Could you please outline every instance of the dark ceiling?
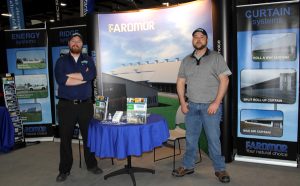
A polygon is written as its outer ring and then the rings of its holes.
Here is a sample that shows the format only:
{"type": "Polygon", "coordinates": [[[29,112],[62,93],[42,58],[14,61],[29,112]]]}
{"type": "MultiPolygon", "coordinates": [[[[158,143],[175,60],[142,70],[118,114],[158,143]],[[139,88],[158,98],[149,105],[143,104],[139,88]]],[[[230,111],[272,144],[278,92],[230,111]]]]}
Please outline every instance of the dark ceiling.
{"type": "MultiPolygon", "coordinates": [[[[173,5],[184,3],[192,1],[193,0],[95,0],[95,6],[94,11],[101,13],[112,12],[133,10],[149,8],[161,7],[163,2],[168,2],[170,6],[173,5]]],[[[55,19],[56,12],[55,1],[57,0],[22,0],[23,4],[23,11],[24,17],[25,27],[32,27],[32,24],[36,23],[49,21],[51,19],[55,19]]],[[[60,7],[61,20],[72,19],[70,18],[80,17],[80,0],[59,0],[67,4],[67,7],[60,7]]],[[[9,17],[0,16],[0,30],[9,29],[9,17]]],[[[7,5],[7,0],[0,0],[0,14],[8,12],[7,5]]]]}

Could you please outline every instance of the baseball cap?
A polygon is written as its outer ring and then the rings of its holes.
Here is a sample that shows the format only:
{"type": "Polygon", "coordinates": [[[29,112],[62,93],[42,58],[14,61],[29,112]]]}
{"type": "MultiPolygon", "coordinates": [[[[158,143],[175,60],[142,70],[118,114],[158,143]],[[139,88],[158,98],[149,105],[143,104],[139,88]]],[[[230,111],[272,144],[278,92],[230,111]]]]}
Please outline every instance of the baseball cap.
{"type": "Polygon", "coordinates": [[[197,29],[193,31],[192,35],[193,37],[196,32],[200,32],[204,35],[207,36],[207,32],[202,28],[197,28],[197,29]]]}
{"type": "Polygon", "coordinates": [[[80,38],[83,42],[83,38],[81,34],[77,32],[74,33],[70,36],[68,41],[70,41],[72,38],[77,36],[80,37],[80,38]]]}

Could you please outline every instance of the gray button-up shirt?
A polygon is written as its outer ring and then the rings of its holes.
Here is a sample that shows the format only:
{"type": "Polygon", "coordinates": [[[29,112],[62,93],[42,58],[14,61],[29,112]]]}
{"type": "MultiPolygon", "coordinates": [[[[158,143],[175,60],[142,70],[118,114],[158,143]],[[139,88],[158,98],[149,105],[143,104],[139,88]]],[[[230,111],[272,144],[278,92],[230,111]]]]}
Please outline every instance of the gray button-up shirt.
{"type": "Polygon", "coordinates": [[[191,54],[185,57],[182,62],[179,69],[178,78],[186,78],[187,88],[187,96],[190,101],[197,103],[211,103],[216,97],[218,91],[219,81],[218,75],[224,74],[228,76],[232,74],[225,61],[222,55],[214,51],[209,50],[202,56],[197,65],[197,60],[193,54],[191,54]]]}

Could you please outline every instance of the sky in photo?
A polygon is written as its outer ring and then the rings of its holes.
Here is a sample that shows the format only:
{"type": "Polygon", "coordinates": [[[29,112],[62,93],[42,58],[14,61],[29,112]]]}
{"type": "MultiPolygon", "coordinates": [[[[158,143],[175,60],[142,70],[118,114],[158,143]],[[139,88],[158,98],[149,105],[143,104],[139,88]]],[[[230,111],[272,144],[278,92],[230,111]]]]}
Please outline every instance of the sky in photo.
{"type": "Polygon", "coordinates": [[[45,60],[46,57],[45,50],[21,50],[16,52],[17,58],[21,58],[21,59],[25,58],[29,60],[36,60],[34,59],[41,60],[45,60]]]}
{"type": "Polygon", "coordinates": [[[243,121],[251,119],[271,119],[276,120],[280,119],[283,120],[283,115],[282,111],[278,111],[264,110],[241,110],[241,121],[243,121]]]}
{"type": "Polygon", "coordinates": [[[38,75],[17,75],[16,74],[15,79],[17,86],[25,85],[23,84],[27,83],[30,83],[32,85],[42,85],[46,86],[47,84],[47,76],[42,74],[38,75]]]}
{"type": "Polygon", "coordinates": [[[208,48],[212,48],[213,37],[212,32],[212,13],[211,2],[208,0],[203,1],[197,1],[179,6],[177,6],[161,9],[149,9],[140,11],[132,12],[109,14],[98,14],[99,30],[100,58],[102,71],[108,73],[112,70],[123,65],[134,64],[154,63],[156,60],[160,61],[175,61],[178,57],[180,61],[187,55],[193,52],[192,41],[192,33],[196,28],[201,27],[207,31],[209,40],[208,48]],[[121,24],[128,25],[136,23],[145,23],[145,22],[150,24],[150,26],[148,25],[149,30],[120,32],[121,24]]]}

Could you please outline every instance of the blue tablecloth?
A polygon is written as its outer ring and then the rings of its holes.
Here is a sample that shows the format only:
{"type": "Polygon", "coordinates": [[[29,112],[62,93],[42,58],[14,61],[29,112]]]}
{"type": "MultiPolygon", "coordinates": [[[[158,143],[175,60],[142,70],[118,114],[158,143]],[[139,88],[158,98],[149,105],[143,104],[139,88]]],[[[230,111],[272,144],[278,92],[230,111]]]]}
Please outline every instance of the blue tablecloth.
{"type": "Polygon", "coordinates": [[[9,152],[14,146],[14,127],[8,111],[6,107],[0,107],[0,152],[9,152]]]}
{"type": "Polygon", "coordinates": [[[115,157],[113,158],[123,159],[129,156],[140,156],[143,152],[147,152],[151,151],[156,147],[161,146],[163,142],[167,141],[169,135],[169,131],[167,123],[165,119],[159,115],[151,114],[147,119],[147,124],[121,124],[121,125],[102,123],[101,121],[94,119],[90,122],[88,133],[88,145],[93,153],[94,152],[97,157],[106,158],[115,157]]]}

